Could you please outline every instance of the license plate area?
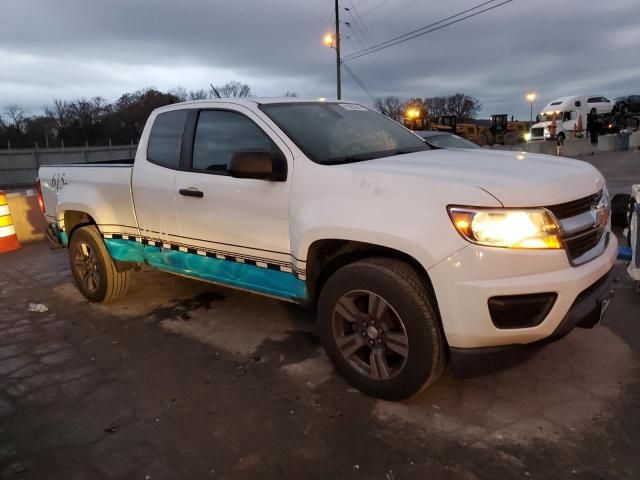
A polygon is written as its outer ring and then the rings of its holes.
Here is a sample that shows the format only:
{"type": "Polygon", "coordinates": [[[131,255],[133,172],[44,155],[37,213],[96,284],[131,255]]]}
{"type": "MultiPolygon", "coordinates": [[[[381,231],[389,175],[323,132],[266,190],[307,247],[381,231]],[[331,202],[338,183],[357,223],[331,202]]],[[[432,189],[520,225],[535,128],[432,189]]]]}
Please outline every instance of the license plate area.
{"type": "Polygon", "coordinates": [[[598,300],[599,316],[598,323],[602,322],[611,304],[614,295],[614,291],[610,290],[609,292],[598,300]]]}

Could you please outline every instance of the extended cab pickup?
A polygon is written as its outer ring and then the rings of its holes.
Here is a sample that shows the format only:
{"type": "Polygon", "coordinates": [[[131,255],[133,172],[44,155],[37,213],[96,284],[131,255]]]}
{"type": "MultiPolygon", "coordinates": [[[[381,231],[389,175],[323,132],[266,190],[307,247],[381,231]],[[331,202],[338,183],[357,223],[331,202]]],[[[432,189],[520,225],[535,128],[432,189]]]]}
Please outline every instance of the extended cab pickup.
{"type": "Polygon", "coordinates": [[[225,99],[177,104],[153,111],[140,139],[135,162],[45,166],[39,173],[51,240],[69,247],[71,269],[79,290],[92,302],[111,301],[126,292],[131,269],[143,263],[158,269],[301,304],[317,306],[318,329],[328,356],[348,382],[370,395],[390,399],[408,398],[437,379],[449,359],[469,358],[504,347],[547,341],[565,334],[574,327],[597,324],[611,297],[611,269],[617,254],[616,237],[610,233],[609,201],[604,179],[596,169],[580,161],[521,152],[435,149],[401,125],[357,103],[292,99],[225,99]]]}

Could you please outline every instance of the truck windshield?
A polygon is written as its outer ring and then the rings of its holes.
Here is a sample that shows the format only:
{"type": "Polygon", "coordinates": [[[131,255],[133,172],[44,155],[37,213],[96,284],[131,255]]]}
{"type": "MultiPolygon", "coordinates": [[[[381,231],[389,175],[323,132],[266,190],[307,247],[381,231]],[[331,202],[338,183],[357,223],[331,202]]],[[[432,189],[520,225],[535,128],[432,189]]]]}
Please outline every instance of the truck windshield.
{"type": "Polygon", "coordinates": [[[317,163],[329,165],[362,161],[394,155],[398,155],[431,149],[428,145],[417,136],[389,118],[356,104],[324,103],[300,103],[265,104],[261,106],[262,111],[274,121],[309,158],[317,163]]]}
{"type": "Polygon", "coordinates": [[[552,121],[555,116],[556,121],[562,121],[564,117],[564,112],[548,112],[544,113],[541,113],[539,122],[543,122],[552,121]]]}

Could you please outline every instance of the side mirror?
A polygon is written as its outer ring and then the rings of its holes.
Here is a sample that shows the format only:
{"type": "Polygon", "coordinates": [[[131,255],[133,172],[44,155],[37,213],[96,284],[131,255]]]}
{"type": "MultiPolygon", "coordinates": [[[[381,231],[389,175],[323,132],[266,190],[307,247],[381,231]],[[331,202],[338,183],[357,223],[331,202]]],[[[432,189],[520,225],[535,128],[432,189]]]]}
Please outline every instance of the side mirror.
{"type": "Polygon", "coordinates": [[[256,150],[254,151],[240,151],[233,154],[229,163],[227,170],[232,177],[239,178],[245,178],[275,181],[286,181],[287,169],[286,159],[280,154],[275,154],[262,150],[256,150]]]}

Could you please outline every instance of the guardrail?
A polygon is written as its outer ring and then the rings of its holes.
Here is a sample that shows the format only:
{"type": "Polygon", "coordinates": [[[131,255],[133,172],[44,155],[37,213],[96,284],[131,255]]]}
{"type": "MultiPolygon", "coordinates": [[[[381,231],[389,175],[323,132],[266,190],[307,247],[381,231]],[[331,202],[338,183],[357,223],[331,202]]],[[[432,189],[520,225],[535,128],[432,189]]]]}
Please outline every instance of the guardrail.
{"type": "Polygon", "coordinates": [[[129,145],[94,147],[75,147],[40,149],[22,149],[0,150],[0,188],[10,189],[33,186],[36,180],[38,168],[42,165],[52,165],[66,163],[83,163],[125,159],[134,157],[137,145],[129,145]]]}

